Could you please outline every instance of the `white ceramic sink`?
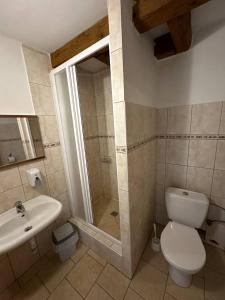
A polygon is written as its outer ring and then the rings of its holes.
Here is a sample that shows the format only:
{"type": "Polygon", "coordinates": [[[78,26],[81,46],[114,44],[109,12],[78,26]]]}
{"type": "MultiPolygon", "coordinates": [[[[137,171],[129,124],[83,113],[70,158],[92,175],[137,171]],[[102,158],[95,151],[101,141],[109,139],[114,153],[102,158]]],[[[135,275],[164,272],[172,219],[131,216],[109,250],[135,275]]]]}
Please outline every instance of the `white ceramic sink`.
{"type": "Polygon", "coordinates": [[[0,255],[13,249],[22,244],[30,239],[54,221],[59,215],[62,209],[62,204],[58,201],[50,197],[43,195],[41,195],[30,200],[24,203],[23,204],[26,210],[25,216],[21,218],[21,214],[16,213],[16,208],[13,208],[1,214],[0,215],[0,255]]]}

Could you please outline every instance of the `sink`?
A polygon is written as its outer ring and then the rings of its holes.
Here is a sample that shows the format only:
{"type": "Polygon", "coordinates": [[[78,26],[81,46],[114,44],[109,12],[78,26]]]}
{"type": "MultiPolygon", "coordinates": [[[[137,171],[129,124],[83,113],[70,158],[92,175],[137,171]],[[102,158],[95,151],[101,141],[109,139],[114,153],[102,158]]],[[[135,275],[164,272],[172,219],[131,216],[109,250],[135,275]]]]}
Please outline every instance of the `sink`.
{"type": "Polygon", "coordinates": [[[22,244],[30,239],[53,222],[59,215],[62,209],[62,204],[57,200],[45,195],[41,195],[23,203],[26,210],[25,216],[23,217],[17,213],[15,207],[1,214],[0,215],[0,255],[13,249],[22,244]]]}

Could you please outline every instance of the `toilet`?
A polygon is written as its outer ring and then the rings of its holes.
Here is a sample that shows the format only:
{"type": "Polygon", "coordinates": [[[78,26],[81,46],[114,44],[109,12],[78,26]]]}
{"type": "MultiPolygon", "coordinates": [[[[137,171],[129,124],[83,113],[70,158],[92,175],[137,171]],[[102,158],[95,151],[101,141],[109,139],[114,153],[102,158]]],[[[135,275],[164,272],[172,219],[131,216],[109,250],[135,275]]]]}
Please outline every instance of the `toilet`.
{"type": "Polygon", "coordinates": [[[166,260],[169,264],[169,274],[173,281],[178,285],[184,287],[190,286],[192,278],[192,275],[200,271],[204,266],[206,259],[206,254],[204,246],[198,233],[195,228],[200,228],[206,218],[209,202],[208,198],[203,194],[172,187],[169,187],[166,192],[166,205],[168,216],[170,220],[162,232],[160,242],[161,240],[161,246],[162,252],[166,260]]]}

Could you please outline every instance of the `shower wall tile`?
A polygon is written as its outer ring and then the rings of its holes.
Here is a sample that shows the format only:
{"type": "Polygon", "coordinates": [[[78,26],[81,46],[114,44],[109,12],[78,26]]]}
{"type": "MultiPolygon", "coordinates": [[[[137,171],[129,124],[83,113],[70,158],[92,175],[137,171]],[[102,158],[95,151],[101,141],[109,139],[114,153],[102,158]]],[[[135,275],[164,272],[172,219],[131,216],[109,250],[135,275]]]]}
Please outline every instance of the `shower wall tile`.
{"type": "MultiPolygon", "coordinates": [[[[164,108],[157,110],[157,131],[158,135],[157,144],[157,183],[164,187],[165,190],[168,186],[184,188],[203,193],[207,195],[212,203],[225,208],[224,176],[225,164],[225,140],[223,136],[224,132],[225,108],[225,102],[217,102],[213,103],[206,103],[187,106],[164,108]],[[165,183],[163,183],[164,174],[163,171],[163,164],[165,164],[166,173],[165,176],[165,183]],[[188,129],[191,128],[191,134],[188,129]],[[165,159],[165,151],[166,153],[166,162],[165,159]],[[168,120],[166,117],[168,113],[168,120]]],[[[165,214],[165,207],[161,203],[157,204],[156,214],[158,222],[166,222],[167,219],[163,217],[165,214]]],[[[156,194],[160,194],[156,196],[157,202],[161,199],[161,189],[156,188],[156,194]]]]}

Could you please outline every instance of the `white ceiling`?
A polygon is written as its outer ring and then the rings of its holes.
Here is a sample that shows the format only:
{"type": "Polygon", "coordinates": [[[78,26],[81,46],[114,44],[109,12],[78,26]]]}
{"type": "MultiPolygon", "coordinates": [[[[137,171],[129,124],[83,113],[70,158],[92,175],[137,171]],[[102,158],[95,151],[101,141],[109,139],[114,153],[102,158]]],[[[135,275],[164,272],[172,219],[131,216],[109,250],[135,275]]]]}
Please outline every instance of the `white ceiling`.
{"type": "Polygon", "coordinates": [[[0,32],[8,36],[22,41],[26,45],[47,52],[51,52],[63,45],[84,30],[92,25],[107,14],[107,0],[0,0],[0,32]]]}
{"type": "MultiPolygon", "coordinates": [[[[107,0],[0,0],[0,32],[10,37],[20,40],[26,45],[47,52],[51,52],[55,50],[89,27],[107,14],[107,0]]],[[[224,24],[225,18],[225,0],[212,0],[207,3],[192,11],[192,17],[193,37],[201,32],[203,36],[209,31],[215,30],[224,24]]],[[[167,26],[163,25],[156,28],[149,33],[153,39],[168,31],[167,26]]]]}

